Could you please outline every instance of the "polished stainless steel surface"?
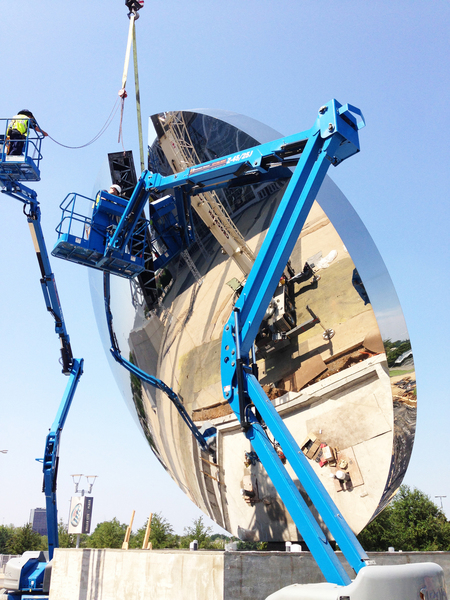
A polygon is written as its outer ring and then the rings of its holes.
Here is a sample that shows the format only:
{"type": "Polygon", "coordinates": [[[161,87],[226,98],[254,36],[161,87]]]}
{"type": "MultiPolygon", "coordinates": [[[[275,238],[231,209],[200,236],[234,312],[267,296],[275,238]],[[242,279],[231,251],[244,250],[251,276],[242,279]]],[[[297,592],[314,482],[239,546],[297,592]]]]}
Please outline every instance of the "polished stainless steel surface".
{"type": "MultiPolygon", "coordinates": [[[[386,504],[400,485],[411,455],[416,419],[416,395],[414,365],[408,334],[396,293],[380,255],[363,224],[338,187],[327,176],[289,260],[295,282],[281,281],[257,340],[260,381],[298,442],[319,449],[310,462],[351,527],[357,532],[386,504]],[[322,443],[335,450],[337,460],[322,464],[326,449],[319,450],[322,443]],[[340,467],[351,476],[346,482],[333,476],[340,467]]],[[[187,495],[222,527],[246,540],[295,540],[301,538],[259,461],[251,453],[251,447],[220,391],[220,348],[222,329],[246,278],[241,267],[229,257],[199,218],[196,225],[198,243],[188,252],[202,278],[200,285],[185,259],[174,259],[158,279],[159,297],[148,307],[136,286],[118,278],[112,279],[111,302],[116,333],[124,356],[130,356],[143,369],[159,377],[182,397],[186,408],[199,428],[215,425],[217,432],[215,457],[202,453],[166,396],[133,378],[111,360],[112,371],[130,408],[156,456],[187,495]],[[254,491],[251,501],[241,490],[254,491]]],[[[204,161],[280,137],[277,132],[241,115],[214,111],[185,111],[182,115],[198,160],[204,161]]],[[[218,199],[233,221],[251,251],[256,255],[283,193],[283,182],[218,193],[218,199]]],[[[91,290],[103,341],[110,347],[103,313],[102,274],[90,271],[91,290]]],[[[150,151],[150,168],[169,172],[170,166],[157,142],[150,151]]],[[[159,136],[165,135],[164,125],[169,113],[153,117],[159,136]]]]}

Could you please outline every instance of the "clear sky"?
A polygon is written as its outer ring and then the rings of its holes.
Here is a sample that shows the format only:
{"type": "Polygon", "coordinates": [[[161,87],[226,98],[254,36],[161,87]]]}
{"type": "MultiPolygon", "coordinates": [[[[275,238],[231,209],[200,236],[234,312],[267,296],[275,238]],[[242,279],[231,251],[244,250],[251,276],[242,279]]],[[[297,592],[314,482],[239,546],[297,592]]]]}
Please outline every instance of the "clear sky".
{"type": "MultiPolygon", "coordinates": [[[[360,107],[368,124],[361,132],[361,153],[328,172],[360,215],[378,247],[390,273],[402,305],[413,346],[417,374],[419,411],[415,449],[405,481],[432,496],[445,495],[444,508],[450,516],[450,475],[447,446],[450,410],[447,374],[449,292],[449,116],[450,1],[446,0],[292,0],[285,2],[262,0],[192,0],[146,1],[137,28],[144,139],[149,115],[166,109],[221,108],[249,115],[288,135],[311,127],[320,106],[332,98],[360,107]]],[[[107,120],[121,84],[129,21],[123,0],[106,0],[57,3],[49,0],[22,0],[19,6],[1,2],[2,88],[0,117],[10,117],[25,108],[32,110],[42,128],[58,141],[75,147],[91,140],[107,120]]],[[[150,512],[161,511],[179,533],[200,514],[161,468],[128,411],[114,383],[97,333],[85,269],[54,258],[52,262],[75,357],[85,358],[85,370],[63,433],[58,486],[59,515],[67,520],[73,472],[99,475],[94,487],[94,524],[115,517],[125,523],[136,509],[135,525],[142,526],[150,512]]],[[[0,523],[22,525],[28,520],[30,509],[43,506],[41,466],[33,460],[42,457],[46,434],[53,420],[66,383],[58,362],[59,344],[42,298],[38,266],[21,204],[2,194],[0,198],[2,278],[0,300],[0,448],[9,452],[0,456],[0,523]]],[[[119,115],[98,142],[81,150],[67,150],[46,139],[43,146],[42,181],[36,184],[48,247],[53,247],[61,200],[72,190],[89,196],[106,153],[118,151],[119,115]]],[[[133,75],[130,69],[123,129],[126,150],[132,148],[139,164],[133,75]]]]}

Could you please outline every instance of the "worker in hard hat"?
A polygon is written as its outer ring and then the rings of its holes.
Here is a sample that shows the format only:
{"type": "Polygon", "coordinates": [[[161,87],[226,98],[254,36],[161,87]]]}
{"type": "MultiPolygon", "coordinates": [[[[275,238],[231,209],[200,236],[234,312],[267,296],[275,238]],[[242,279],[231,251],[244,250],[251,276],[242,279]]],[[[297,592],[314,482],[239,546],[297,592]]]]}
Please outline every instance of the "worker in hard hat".
{"type": "MultiPolygon", "coordinates": [[[[122,192],[121,186],[117,184],[112,184],[107,191],[108,194],[115,196],[120,196],[122,192]]],[[[96,196],[95,201],[92,205],[93,213],[95,212],[98,205],[101,197],[103,193],[106,193],[106,190],[100,190],[96,196]]],[[[85,223],[85,239],[89,239],[91,228],[90,224],[85,223]]],[[[121,219],[115,216],[115,221],[118,223],[121,219]]]]}
{"type": "Polygon", "coordinates": [[[112,184],[114,185],[111,185],[108,191],[108,193],[113,195],[120,196],[122,192],[122,191],[121,187],[117,184],[112,184]]]}
{"type": "Polygon", "coordinates": [[[31,111],[25,109],[21,111],[11,119],[7,132],[7,138],[9,141],[7,148],[7,155],[22,155],[25,142],[31,128],[45,136],[49,135],[39,127],[31,111]]]}
{"type": "MultiPolygon", "coordinates": [[[[110,194],[116,196],[121,196],[122,190],[121,186],[117,184],[112,184],[109,189],[108,192],[110,194]]],[[[118,224],[120,221],[120,217],[116,215],[115,220],[118,224]]]]}
{"type": "MultiPolygon", "coordinates": [[[[116,196],[121,196],[122,190],[121,186],[117,184],[112,184],[107,191],[108,194],[116,196]]],[[[98,192],[96,196],[95,203],[93,204],[93,208],[99,203],[100,199],[101,196],[103,192],[106,192],[106,188],[105,190],[101,191],[98,192]]]]}
{"type": "Polygon", "coordinates": [[[112,184],[109,188],[108,190],[101,190],[97,193],[94,204],[92,206],[93,209],[99,202],[102,193],[107,191],[107,193],[116,196],[121,196],[122,190],[121,186],[117,184],[112,184]]]}

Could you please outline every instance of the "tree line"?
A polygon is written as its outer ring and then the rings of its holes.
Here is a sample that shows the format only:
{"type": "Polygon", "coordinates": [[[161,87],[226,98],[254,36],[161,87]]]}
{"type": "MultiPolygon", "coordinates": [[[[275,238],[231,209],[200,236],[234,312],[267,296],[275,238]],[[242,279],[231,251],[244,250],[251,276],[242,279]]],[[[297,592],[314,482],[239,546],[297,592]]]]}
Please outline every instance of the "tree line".
{"type": "MultiPolygon", "coordinates": [[[[429,497],[419,490],[403,485],[392,502],[359,534],[358,539],[366,551],[387,551],[389,547],[405,551],[450,551],[450,525],[444,513],[429,497]]],[[[172,548],[179,549],[188,548],[192,540],[197,540],[199,549],[223,550],[226,543],[237,541],[237,550],[267,550],[267,542],[243,542],[234,537],[221,534],[212,534],[212,528],[205,525],[202,516],[194,520],[191,526],[184,528],[184,536],[175,534],[172,526],[160,512],[153,515],[149,541],[154,549],[172,548]]],[[[0,526],[0,554],[21,554],[27,550],[47,550],[47,538],[33,531],[30,523],[22,527],[0,526]]],[[[80,548],[121,548],[128,525],[115,519],[99,523],[91,535],[81,535],[80,548]]],[[[76,535],[68,533],[67,525],[60,521],[59,526],[59,545],[63,548],[74,548],[76,544],[76,535]]],[[[146,523],[130,536],[129,548],[142,548],[146,528],[146,523]]]]}
{"type": "Polygon", "coordinates": [[[385,551],[390,547],[404,551],[450,551],[450,524],[443,511],[426,495],[416,488],[412,489],[408,486],[402,485],[394,500],[359,534],[358,539],[366,551],[385,551]]]}
{"type": "MultiPolygon", "coordinates": [[[[228,542],[236,541],[240,550],[254,550],[263,549],[267,544],[259,543],[243,542],[232,536],[227,536],[223,534],[212,534],[212,528],[205,525],[202,517],[193,520],[192,525],[184,529],[184,535],[175,534],[172,526],[161,513],[155,513],[152,518],[149,541],[154,549],[174,548],[187,549],[192,541],[197,540],[199,549],[223,550],[228,542]]],[[[6,526],[0,526],[0,554],[21,554],[28,550],[48,550],[47,538],[32,530],[32,525],[28,523],[22,527],[6,526]]],[[[99,523],[91,535],[84,534],[80,536],[80,548],[121,548],[124,540],[128,525],[114,518],[112,520],[99,523]]],[[[59,548],[76,548],[76,534],[69,534],[67,525],[60,521],[58,526],[59,542],[59,548]]],[[[142,548],[146,529],[146,522],[141,528],[131,534],[128,547],[137,549],[142,548]]]]}

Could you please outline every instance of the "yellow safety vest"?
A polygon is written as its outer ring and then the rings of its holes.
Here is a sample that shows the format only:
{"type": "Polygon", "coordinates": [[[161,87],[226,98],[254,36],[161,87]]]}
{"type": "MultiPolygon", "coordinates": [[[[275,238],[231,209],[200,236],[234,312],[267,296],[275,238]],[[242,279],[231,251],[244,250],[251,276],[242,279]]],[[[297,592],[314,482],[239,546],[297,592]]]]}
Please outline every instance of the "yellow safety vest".
{"type": "Polygon", "coordinates": [[[23,135],[27,136],[29,129],[28,122],[31,119],[25,115],[18,114],[13,117],[9,126],[9,130],[15,129],[23,135]]]}

